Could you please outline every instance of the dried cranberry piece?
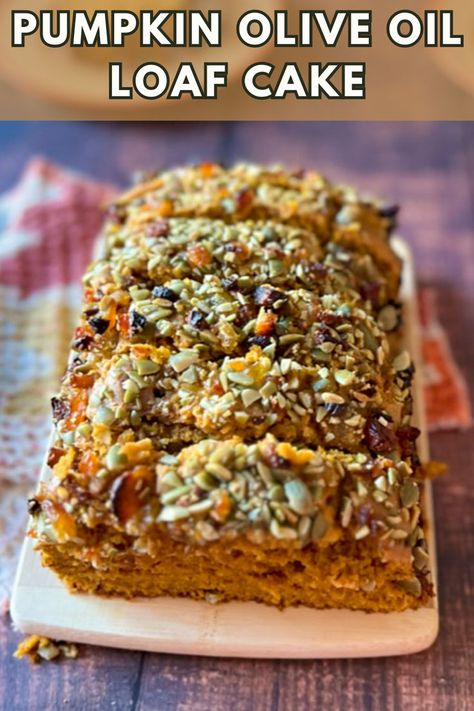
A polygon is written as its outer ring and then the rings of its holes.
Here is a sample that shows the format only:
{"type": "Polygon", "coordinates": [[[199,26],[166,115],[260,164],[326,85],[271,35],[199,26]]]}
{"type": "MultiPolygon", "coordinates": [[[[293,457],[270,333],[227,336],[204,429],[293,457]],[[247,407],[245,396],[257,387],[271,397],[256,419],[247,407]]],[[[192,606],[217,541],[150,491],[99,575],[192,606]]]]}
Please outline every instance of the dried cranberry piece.
{"type": "Polygon", "coordinates": [[[156,298],[161,298],[169,301],[173,303],[179,300],[179,296],[176,292],[169,288],[164,286],[156,286],[153,290],[153,296],[156,298]]]}
{"type": "Polygon", "coordinates": [[[318,315],[318,321],[332,327],[340,325],[344,322],[344,318],[340,315],[335,314],[330,312],[323,312],[318,315]]]}
{"type": "Polygon", "coordinates": [[[188,316],[188,324],[192,327],[199,330],[202,330],[208,327],[207,321],[203,313],[198,309],[193,309],[188,316]]]}
{"type": "Polygon", "coordinates": [[[398,429],[396,434],[400,445],[402,456],[408,458],[416,454],[416,441],[420,434],[420,431],[417,427],[407,426],[398,429]]]}
{"type": "Polygon", "coordinates": [[[294,177],[298,179],[303,179],[306,175],[306,169],[299,169],[297,170],[296,170],[291,173],[292,177],[294,177]]]}
{"type": "Polygon", "coordinates": [[[260,348],[264,348],[266,347],[270,344],[271,340],[268,336],[253,336],[248,339],[248,343],[251,345],[256,345],[262,347],[260,348]]]}
{"type": "Polygon", "coordinates": [[[256,317],[256,310],[253,305],[245,304],[247,305],[242,305],[238,308],[235,320],[234,322],[236,326],[240,328],[244,326],[249,321],[256,317]]]}
{"type": "Polygon", "coordinates": [[[68,402],[56,397],[51,398],[53,418],[56,422],[64,419],[68,416],[70,408],[68,402]]]}
{"type": "Polygon", "coordinates": [[[340,341],[339,337],[333,332],[329,326],[325,325],[319,327],[315,335],[315,344],[319,345],[325,342],[339,343],[340,341]]]}
{"type": "Polygon", "coordinates": [[[398,441],[394,432],[383,424],[375,417],[370,417],[367,421],[365,429],[365,438],[368,448],[375,453],[388,453],[397,448],[398,441]]]}
{"type": "Polygon", "coordinates": [[[35,497],[28,499],[27,508],[29,515],[33,516],[37,514],[41,511],[41,506],[39,502],[35,497]]]}
{"type": "Polygon", "coordinates": [[[109,327],[110,321],[101,317],[91,317],[88,322],[91,327],[97,334],[101,335],[105,333],[109,327]]]}
{"type": "Polygon", "coordinates": [[[237,192],[235,197],[238,209],[242,210],[249,206],[252,202],[254,198],[254,193],[250,190],[246,188],[242,188],[237,192]]]}
{"type": "Polygon", "coordinates": [[[94,339],[88,335],[84,335],[79,338],[75,339],[72,343],[72,348],[74,349],[83,351],[88,349],[94,339]]]}
{"type": "Polygon", "coordinates": [[[248,259],[250,253],[247,245],[241,242],[230,242],[224,245],[224,252],[235,254],[237,259],[240,261],[244,261],[248,259]]]}
{"type": "Polygon", "coordinates": [[[378,208],[378,213],[380,217],[389,219],[393,220],[397,217],[400,210],[400,206],[396,204],[390,205],[383,205],[378,208]]]}
{"type": "Polygon", "coordinates": [[[370,282],[363,282],[360,286],[360,290],[362,298],[367,301],[370,301],[373,306],[377,306],[379,299],[381,286],[379,282],[372,281],[370,282]]]}
{"type": "Polygon", "coordinates": [[[275,450],[274,449],[266,451],[265,456],[266,460],[269,466],[273,468],[282,468],[288,465],[288,460],[277,454],[275,450]]]}
{"type": "Polygon", "coordinates": [[[97,307],[91,307],[84,311],[84,315],[87,317],[93,316],[97,314],[99,312],[99,308],[97,307]]]}
{"type": "Polygon", "coordinates": [[[371,506],[367,504],[362,504],[357,510],[355,514],[357,521],[360,525],[365,525],[370,524],[373,514],[371,506]]]}
{"type": "Polygon", "coordinates": [[[284,303],[288,300],[286,295],[281,291],[268,286],[260,286],[255,289],[254,294],[254,299],[257,304],[266,308],[272,309],[276,302],[281,301],[284,303]]]}
{"type": "Polygon", "coordinates": [[[169,230],[169,220],[165,219],[158,219],[146,226],[146,233],[148,237],[153,237],[155,238],[164,237],[168,234],[169,230]]]}
{"type": "Polygon", "coordinates": [[[145,327],[147,323],[146,317],[136,311],[132,311],[130,317],[130,329],[132,335],[137,335],[142,332],[145,327]]]}
{"type": "Polygon", "coordinates": [[[60,448],[55,447],[51,447],[48,453],[47,461],[47,465],[50,467],[56,466],[55,465],[64,454],[64,450],[60,448]]]}
{"type": "Polygon", "coordinates": [[[304,265],[303,270],[306,277],[311,281],[315,282],[320,281],[326,277],[327,273],[327,268],[322,264],[318,262],[309,262],[304,265]]]}
{"type": "Polygon", "coordinates": [[[222,286],[225,290],[230,292],[238,289],[238,277],[234,276],[222,279],[222,286]]]}
{"type": "Polygon", "coordinates": [[[114,203],[109,206],[107,213],[108,219],[112,222],[116,224],[123,224],[126,220],[127,214],[126,207],[114,203]]]}

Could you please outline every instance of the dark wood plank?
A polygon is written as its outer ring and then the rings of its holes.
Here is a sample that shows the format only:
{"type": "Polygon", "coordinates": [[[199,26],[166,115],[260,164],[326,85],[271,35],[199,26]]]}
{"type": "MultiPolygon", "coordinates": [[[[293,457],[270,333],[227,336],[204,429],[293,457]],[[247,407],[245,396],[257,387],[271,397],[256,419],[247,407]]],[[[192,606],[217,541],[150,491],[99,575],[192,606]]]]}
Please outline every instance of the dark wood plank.
{"type": "MultiPolygon", "coordinates": [[[[474,459],[473,433],[437,433],[431,439],[433,455],[448,462],[451,474],[434,485],[440,573],[441,634],[433,648],[416,656],[373,660],[283,661],[232,660],[132,653],[82,647],[80,660],[30,671],[27,664],[10,660],[17,637],[3,620],[0,643],[0,689],[6,690],[4,705],[9,709],[53,709],[67,696],[69,709],[127,708],[190,711],[226,710],[247,711],[311,711],[317,708],[380,711],[423,708],[429,711],[466,711],[474,706],[474,533],[472,524],[473,496],[470,467],[474,459]]],[[[280,160],[292,165],[313,165],[337,179],[353,183],[404,205],[401,229],[415,249],[420,280],[437,286],[441,318],[448,332],[455,355],[469,382],[473,396],[474,328],[474,124],[249,124],[127,125],[28,124],[0,127],[0,186],[9,185],[30,153],[36,151],[105,179],[124,184],[131,169],[208,158],[229,161],[244,158],[269,162],[280,160]]]]}

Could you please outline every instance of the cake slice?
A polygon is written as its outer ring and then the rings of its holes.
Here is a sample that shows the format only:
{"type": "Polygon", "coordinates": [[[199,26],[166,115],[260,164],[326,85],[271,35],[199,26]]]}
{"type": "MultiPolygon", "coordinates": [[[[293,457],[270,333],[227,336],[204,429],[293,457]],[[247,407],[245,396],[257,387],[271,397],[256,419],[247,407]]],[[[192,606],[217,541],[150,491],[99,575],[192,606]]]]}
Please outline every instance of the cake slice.
{"type": "Polygon", "coordinates": [[[250,445],[237,438],[226,440],[205,439],[172,455],[156,450],[149,439],[136,441],[126,432],[110,449],[68,448],[55,463],[53,480],[41,487],[35,499],[35,531],[44,563],[53,569],[72,591],[125,596],[181,595],[210,601],[249,600],[280,606],[341,607],[377,611],[401,610],[426,605],[432,593],[420,505],[422,484],[406,461],[361,454],[345,454],[336,450],[298,448],[269,436],[250,445]]]}

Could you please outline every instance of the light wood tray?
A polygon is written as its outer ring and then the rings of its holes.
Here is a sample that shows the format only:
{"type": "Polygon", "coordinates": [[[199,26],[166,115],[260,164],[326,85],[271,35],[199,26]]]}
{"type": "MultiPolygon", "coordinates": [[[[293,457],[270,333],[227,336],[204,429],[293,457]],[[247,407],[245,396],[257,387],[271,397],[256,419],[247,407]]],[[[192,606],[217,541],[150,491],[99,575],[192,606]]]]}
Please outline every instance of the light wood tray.
{"type": "MultiPolygon", "coordinates": [[[[274,658],[326,658],[369,657],[408,654],[420,651],[430,646],[436,638],[438,627],[437,601],[425,608],[397,613],[368,613],[346,610],[314,610],[302,607],[281,610],[254,603],[227,603],[214,605],[183,599],[162,598],[131,601],[101,598],[90,595],[68,593],[52,572],[41,567],[39,557],[33,550],[33,542],[28,539],[24,544],[11,603],[11,614],[16,627],[26,633],[38,633],[52,638],[100,645],[160,652],[222,656],[274,658]]],[[[412,258],[406,244],[397,238],[395,247],[405,263],[401,298],[404,304],[407,346],[418,364],[415,386],[416,420],[422,430],[419,453],[424,461],[428,458],[428,443],[423,414],[423,396],[420,378],[420,350],[416,304],[416,292],[412,258]]],[[[436,586],[436,564],[431,484],[427,483],[423,505],[428,525],[428,539],[434,582],[436,586]]],[[[42,476],[49,474],[45,466],[42,476]]]]}

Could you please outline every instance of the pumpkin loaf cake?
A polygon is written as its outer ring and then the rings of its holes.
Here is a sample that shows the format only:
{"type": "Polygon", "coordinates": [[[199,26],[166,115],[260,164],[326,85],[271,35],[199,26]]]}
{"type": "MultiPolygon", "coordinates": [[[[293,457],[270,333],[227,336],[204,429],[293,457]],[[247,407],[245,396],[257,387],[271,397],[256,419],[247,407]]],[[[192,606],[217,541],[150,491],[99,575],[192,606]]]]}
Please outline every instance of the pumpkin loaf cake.
{"type": "Polygon", "coordinates": [[[162,173],[140,184],[113,204],[104,231],[101,254],[85,273],[83,306],[62,388],[52,402],[55,434],[47,462],[53,471],[30,502],[31,528],[44,564],[53,569],[71,590],[126,597],[171,595],[211,601],[250,600],[279,606],[344,607],[369,611],[394,611],[426,605],[432,596],[421,502],[423,477],[416,451],[417,430],[411,425],[413,362],[400,348],[401,310],[397,300],[401,266],[389,242],[397,210],[360,199],[351,189],[334,187],[317,174],[242,164],[226,169],[212,163],[162,173]]]}

